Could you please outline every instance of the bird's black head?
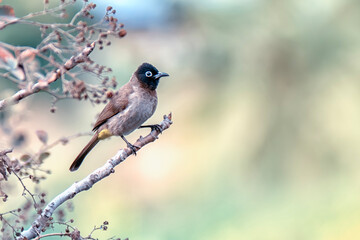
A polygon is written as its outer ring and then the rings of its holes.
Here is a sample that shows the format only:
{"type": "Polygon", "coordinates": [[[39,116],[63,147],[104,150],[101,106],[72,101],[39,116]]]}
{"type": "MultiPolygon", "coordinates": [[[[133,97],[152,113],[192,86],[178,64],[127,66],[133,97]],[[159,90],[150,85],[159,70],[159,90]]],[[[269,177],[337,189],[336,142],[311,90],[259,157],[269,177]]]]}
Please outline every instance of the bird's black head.
{"type": "Polygon", "coordinates": [[[146,84],[151,90],[155,90],[157,88],[159,81],[160,78],[163,77],[170,76],[166,73],[160,72],[152,65],[148,63],[143,63],[143,64],[139,66],[135,73],[136,77],[142,82],[146,84]]]}

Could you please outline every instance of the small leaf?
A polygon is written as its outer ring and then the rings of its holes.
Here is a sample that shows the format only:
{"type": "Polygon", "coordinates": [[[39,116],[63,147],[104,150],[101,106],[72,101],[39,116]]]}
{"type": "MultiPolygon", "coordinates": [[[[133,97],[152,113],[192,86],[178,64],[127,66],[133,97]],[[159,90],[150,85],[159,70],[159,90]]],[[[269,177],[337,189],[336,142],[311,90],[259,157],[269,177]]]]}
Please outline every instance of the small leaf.
{"type": "Polygon", "coordinates": [[[31,155],[25,154],[21,156],[20,159],[22,161],[26,161],[30,159],[32,157],[30,156],[31,155]]]}
{"type": "Polygon", "coordinates": [[[12,73],[16,78],[20,80],[24,80],[25,78],[24,70],[20,67],[19,68],[19,63],[17,59],[14,58],[13,54],[6,49],[1,47],[0,48],[0,68],[4,69],[12,73]]]}
{"type": "Polygon", "coordinates": [[[43,130],[37,130],[36,133],[37,136],[42,143],[46,144],[48,139],[48,134],[43,130]]]}
{"type": "Polygon", "coordinates": [[[50,154],[49,152],[44,152],[40,154],[39,159],[40,162],[44,162],[42,161],[44,160],[51,155],[50,154]]]}
{"type": "Polygon", "coordinates": [[[4,68],[1,66],[7,66],[12,65],[8,63],[12,61],[14,60],[15,60],[15,59],[12,53],[11,53],[6,49],[2,47],[0,47],[0,67],[4,68]]]}
{"type": "Polygon", "coordinates": [[[19,56],[18,57],[18,61],[23,63],[29,61],[29,62],[34,60],[36,55],[38,52],[38,50],[32,48],[28,48],[30,49],[27,49],[21,52],[19,56]]]}
{"type": "Polygon", "coordinates": [[[0,30],[3,29],[5,25],[13,20],[16,20],[14,9],[11,6],[7,5],[2,5],[4,6],[0,6],[0,30]]]}
{"type": "Polygon", "coordinates": [[[4,6],[0,6],[0,16],[6,16],[15,17],[15,13],[13,8],[11,6],[7,5],[2,5],[4,6]]]}

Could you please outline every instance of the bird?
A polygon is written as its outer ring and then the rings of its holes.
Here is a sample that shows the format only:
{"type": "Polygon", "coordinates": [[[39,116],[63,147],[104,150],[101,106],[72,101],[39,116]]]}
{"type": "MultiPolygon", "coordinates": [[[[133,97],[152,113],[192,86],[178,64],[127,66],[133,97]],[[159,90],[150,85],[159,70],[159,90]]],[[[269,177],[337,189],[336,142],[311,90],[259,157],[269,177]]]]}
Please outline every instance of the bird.
{"type": "Polygon", "coordinates": [[[170,76],[167,73],[158,71],[154,66],[148,63],[142,63],[132,75],[129,81],[113,94],[112,98],[110,100],[99,115],[94,125],[93,130],[94,134],[89,142],[78,155],[73,162],[69,169],[71,171],[76,171],[80,166],[86,156],[95,146],[101,140],[114,136],[120,136],[135,155],[138,147],[129,143],[125,137],[127,135],[139,128],[146,128],[146,127],[160,131],[159,125],[146,125],[142,126],[142,124],[154,114],[158,102],[156,89],[159,83],[160,78],[170,76]]]}

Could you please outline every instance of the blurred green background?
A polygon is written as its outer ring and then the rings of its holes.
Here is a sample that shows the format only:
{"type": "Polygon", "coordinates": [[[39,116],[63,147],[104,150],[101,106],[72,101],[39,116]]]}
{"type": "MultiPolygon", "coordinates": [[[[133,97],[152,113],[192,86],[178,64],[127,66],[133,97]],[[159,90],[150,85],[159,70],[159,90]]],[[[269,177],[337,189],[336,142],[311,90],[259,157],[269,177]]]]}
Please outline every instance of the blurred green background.
{"type": "MultiPolygon", "coordinates": [[[[157,112],[147,123],[159,123],[163,115],[172,112],[174,124],[154,143],[147,146],[116,168],[114,174],[94,186],[90,191],[81,193],[73,200],[74,210],[66,216],[75,219],[75,224],[84,235],[105,220],[110,222],[108,231],[94,234],[102,240],[114,236],[148,240],[157,239],[252,239],[256,240],[321,239],[360,239],[360,61],[360,3],[356,1],[325,0],[311,1],[252,0],[200,1],[138,1],[97,1],[100,16],[107,5],[113,5],[128,32],[125,38],[113,41],[111,46],[102,51],[96,51],[92,55],[99,63],[111,66],[121,86],[125,83],[140,63],[147,61],[153,63],[159,70],[170,73],[170,78],[162,79],[158,91],[159,103],[157,112]]],[[[28,143],[24,151],[34,152],[40,145],[34,133],[37,129],[48,130],[51,142],[59,137],[89,131],[96,115],[104,107],[74,100],[60,102],[56,114],[49,113],[49,97],[44,94],[21,102],[16,108],[27,109],[27,120],[17,127],[28,130],[28,143]]],[[[82,137],[55,149],[45,165],[53,171],[43,185],[48,190],[48,200],[101,165],[125,145],[119,137],[99,144],[87,158],[78,172],[70,173],[68,167],[90,137],[82,137]]],[[[14,25],[0,32],[0,40],[14,44],[35,46],[40,39],[38,32],[14,25]]],[[[4,0],[2,4],[12,4],[18,17],[42,8],[42,1],[4,0]]],[[[148,130],[138,130],[128,137],[133,141],[140,135],[145,135],[148,130]]]]}

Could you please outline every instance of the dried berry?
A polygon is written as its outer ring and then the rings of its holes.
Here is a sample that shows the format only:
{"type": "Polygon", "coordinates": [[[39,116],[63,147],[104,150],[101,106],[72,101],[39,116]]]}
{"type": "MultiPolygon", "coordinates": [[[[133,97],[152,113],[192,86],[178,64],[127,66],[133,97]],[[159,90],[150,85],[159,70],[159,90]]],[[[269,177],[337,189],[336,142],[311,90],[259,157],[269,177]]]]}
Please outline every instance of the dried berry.
{"type": "Polygon", "coordinates": [[[124,37],[127,33],[125,29],[121,29],[118,34],[119,37],[124,37]]]}

